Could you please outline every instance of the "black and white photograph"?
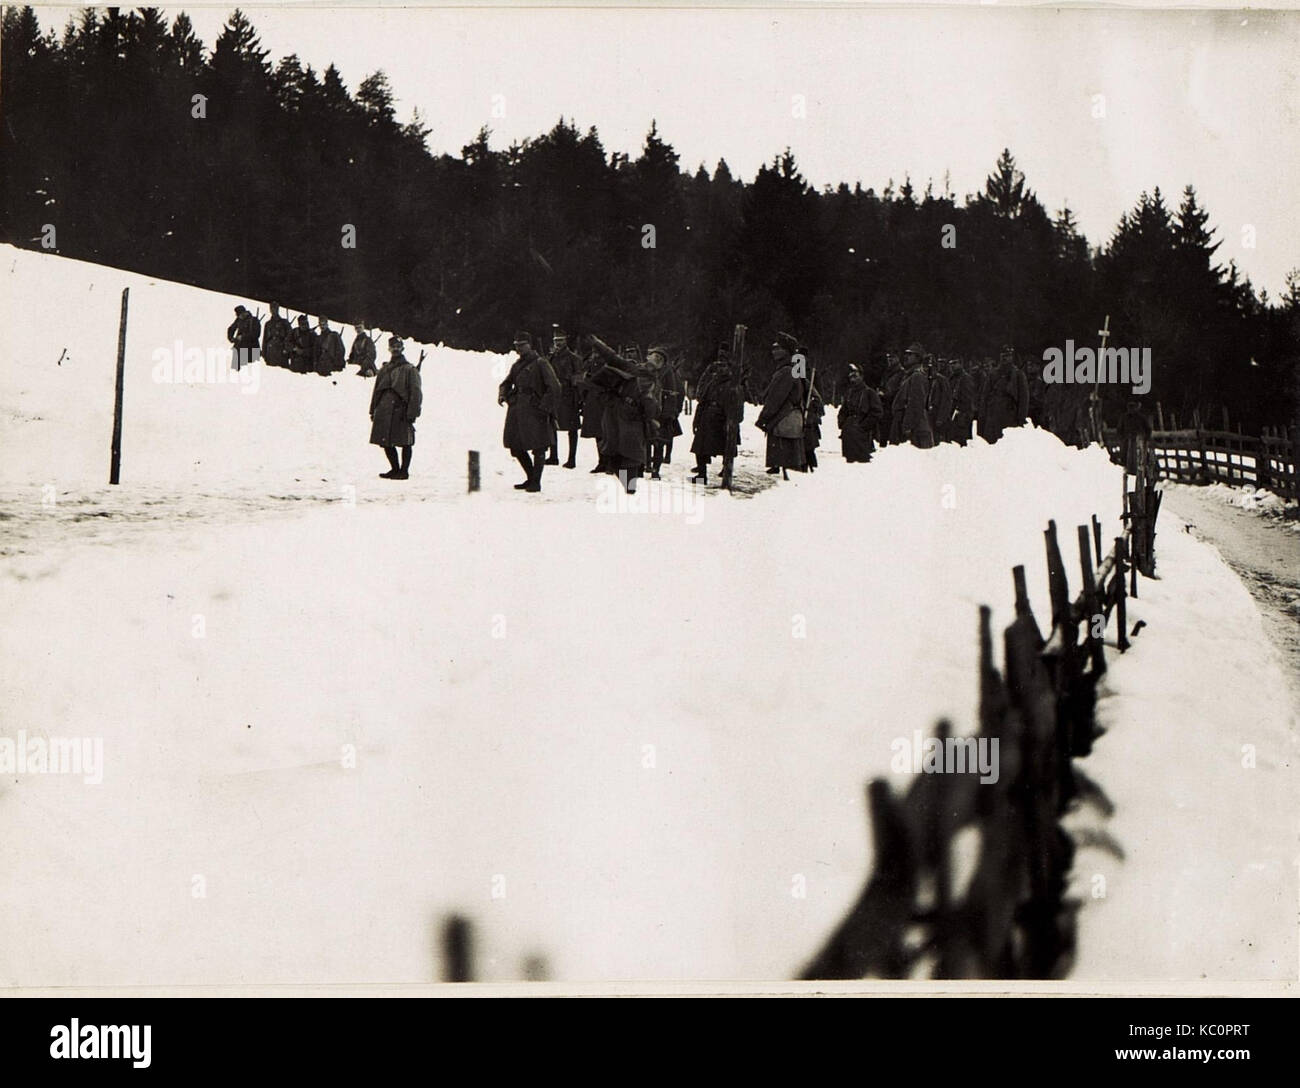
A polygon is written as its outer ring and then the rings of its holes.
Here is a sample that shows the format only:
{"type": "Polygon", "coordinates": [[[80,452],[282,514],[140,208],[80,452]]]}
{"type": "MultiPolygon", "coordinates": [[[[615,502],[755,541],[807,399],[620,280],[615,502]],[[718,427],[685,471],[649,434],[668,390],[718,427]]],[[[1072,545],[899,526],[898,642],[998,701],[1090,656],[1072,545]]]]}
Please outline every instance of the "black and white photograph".
{"type": "MultiPolygon", "coordinates": [[[[1300,11],[1002,5],[386,6],[201,2],[177,7],[4,6],[0,45],[0,989],[7,993],[674,995],[944,992],[1294,995],[1300,968],[1300,212],[1300,11]]],[[[75,1022],[48,1042],[52,1059],[105,1056],[75,1022]]]]}

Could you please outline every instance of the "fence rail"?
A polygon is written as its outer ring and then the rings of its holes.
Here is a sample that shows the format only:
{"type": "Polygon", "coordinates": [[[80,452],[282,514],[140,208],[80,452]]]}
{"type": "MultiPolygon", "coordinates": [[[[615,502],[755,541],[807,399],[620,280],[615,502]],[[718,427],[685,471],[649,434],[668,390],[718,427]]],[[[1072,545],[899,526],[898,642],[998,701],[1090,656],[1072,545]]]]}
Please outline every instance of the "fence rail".
{"type": "MultiPolygon", "coordinates": [[[[1100,792],[1072,763],[1090,752],[1097,731],[1094,718],[1097,681],[1106,670],[1104,641],[1107,624],[1114,622],[1118,651],[1128,650],[1126,598],[1136,594],[1138,565],[1154,570],[1154,525],[1160,502],[1149,469],[1125,497],[1125,530],[1103,557],[1100,522],[1077,528],[1081,590],[1071,599],[1054,521],[1044,533],[1053,624],[1045,638],[1030,608],[1023,565],[1012,569],[1016,617],[1003,633],[1002,672],[996,669],[989,607],[979,609],[979,725],[974,744],[997,742],[999,770],[996,781],[984,784],[976,773],[919,773],[901,796],[895,796],[885,779],[874,779],[866,789],[874,853],[873,870],[857,903],[801,974],[804,979],[906,977],[927,971],[934,978],[1051,978],[1066,974],[1074,956],[1077,904],[1065,896],[1075,845],[1058,821],[1077,797],[1100,792]],[[964,854],[956,857],[957,836],[970,828],[964,854]],[[956,870],[971,872],[964,888],[955,887],[956,870]]],[[[973,738],[954,738],[949,722],[941,720],[932,739],[943,750],[973,738]]]]}
{"type": "MultiPolygon", "coordinates": [[[[1161,477],[1181,482],[1200,484],[1222,482],[1232,485],[1249,485],[1270,490],[1283,497],[1294,500],[1300,499],[1300,480],[1297,476],[1297,436],[1294,428],[1290,433],[1268,428],[1259,438],[1225,430],[1186,429],[1155,431],[1148,442],[1161,477]]],[[[1105,444],[1112,454],[1123,457],[1122,443],[1117,431],[1107,430],[1103,435],[1105,444]]]]}

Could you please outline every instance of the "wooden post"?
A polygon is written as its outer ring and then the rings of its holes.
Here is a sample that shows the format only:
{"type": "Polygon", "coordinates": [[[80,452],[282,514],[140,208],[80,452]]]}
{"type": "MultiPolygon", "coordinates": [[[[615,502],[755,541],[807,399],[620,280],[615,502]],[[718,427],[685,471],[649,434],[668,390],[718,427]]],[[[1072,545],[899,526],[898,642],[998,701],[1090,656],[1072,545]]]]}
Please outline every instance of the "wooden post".
{"type": "Polygon", "coordinates": [[[1121,653],[1128,649],[1125,579],[1127,556],[1127,549],[1124,536],[1115,537],[1116,604],[1115,602],[1118,631],[1117,645],[1121,653]]]}
{"type": "Polygon", "coordinates": [[[1015,612],[1017,617],[1024,616],[1030,612],[1027,594],[1025,570],[1024,565],[1018,565],[1012,570],[1015,596],[1015,612]]]}
{"type": "Polygon", "coordinates": [[[468,453],[468,491],[472,493],[480,490],[481,483],[480,458],[479,451],[471,450],[468,453]]]}
{"type": "Polygon", "coordinates": [[[1270,487],[1271,481],[1271,475],[1269,467],[1269,450],[1266,438],[1261,437],[1257,444],[1255,480],[1257,488],[1266,489],[1270,487]]]}
{"type": "Polygon", "coordinates": [[[446,920],[443,928],[442,937],[444,964],[444,980],[448,982],[468,982],[473,980],[473,940],[471,923],[461,915],[453,915],[446,920]]]}
{"type": "Polygon", "coordinates": [[[1063,564],[1057,541],[1055,520],[1051,520],[1044,534],[1045,538],[1048,573],[1053,622],[1053,626],[1061,626],[1064,630],[1069,625],[1071,604],[1068,594],[1068,587],[1063,564]]]}
{"type": "Polygon", "coordinates": [[[111,445],[110,468],[110,485],[118,485],[120,478],[122,413],[123,406],[125,343],[127,323],[129,288],[123,288],[122,295],[119,333],[117,353],[113,428],[111,445]]]}
{"type": "Polygon", "coordinates": [[[1094,547],[1094,561],[1099,567],[1104,560],[1101,550],[1102,546],[1101,527],[1098,517],[1094,514],[1091,519],[1093,533],[1094,547]]]}
{"type": "Polygon", "coordinates": [[[1091,560],[1091,547],[1088,526],[1077,526],[1077,533],[1085,608],[1084,621],[1086,628],[1085,636],[1093,667],[1092,676],[1095,678],[1103,674],[1106,668],[1102,638],[1093,635],[1093,619],[1099,613],[1104,615],[1102,604],[1097,593],[1093,566],[1091,560]]]}

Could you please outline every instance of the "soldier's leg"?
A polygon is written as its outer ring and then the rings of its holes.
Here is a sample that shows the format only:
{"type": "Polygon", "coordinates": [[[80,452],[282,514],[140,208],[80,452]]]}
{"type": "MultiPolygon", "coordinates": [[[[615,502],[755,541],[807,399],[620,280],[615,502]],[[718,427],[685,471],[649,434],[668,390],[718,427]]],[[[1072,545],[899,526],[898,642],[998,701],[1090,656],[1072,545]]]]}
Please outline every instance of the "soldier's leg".
{"type": "Polygon", "coordinates": [[[547,459],[545,450],[535,450],[532,457],[533,471],[524,490],[530,492],[539,492],[541,488],[541,478],[545,465],[551,462],[547,459]]]}
{"type": "Polygon", "coordinates": [[[661,442],[653,442],[651,445],[651,470],[650,479],[660,479],[660,469],[663,462],[664,454],[664,444],[661,442]]]}
{"type": "Polygon", "coordinates": [[[396,447],[387,446],[383,449],[391,467],[389,472],[380,474],[380,478],[393,478],[400,470],[400,465],[398,459],[398,452],[396,447]]]}
{"type": "Polygon", "coordinates": [[[671,459],[674,437],[670,435],[665,444],[663,460],[663,464],[671,464],[671,459]]]}
{"type": "Polygon", "coordinates": [[[575,457],[578,438],[578,432],[577,428],[568,430],[568,457],[563,467],[570,469],[576,468],[576,462],[575,457]]]}
{"type": "Polygon", "coordinates": [[[413,447],[409,445],[401,446],[401,460],[399,474],[398,478],[404,479],[408,478],[410,464],[412,457],[413,447]]]}
{"type": "Polygon", "coordinates": [[[513,451],[516,459],[524,469],[527,478],[521,483],[514,485],[514,489],[519,490],[526,490],[530,485],[532,480],[534,469],[531,457],[526,451],[513,451]]]}
{"type": "Polygon", "coordinates": [[[698,481],[703,483],[707,483],[708,459],[703,454],[697,453],[695,470],[691,478],[694,481],[698,481]]]}
{"type": "Polygon", "coordinates": [[[543,464],[559,465],[558,454],[558,434],[556,426],[552,425],[551,430],[551,441],[543,464]]]}

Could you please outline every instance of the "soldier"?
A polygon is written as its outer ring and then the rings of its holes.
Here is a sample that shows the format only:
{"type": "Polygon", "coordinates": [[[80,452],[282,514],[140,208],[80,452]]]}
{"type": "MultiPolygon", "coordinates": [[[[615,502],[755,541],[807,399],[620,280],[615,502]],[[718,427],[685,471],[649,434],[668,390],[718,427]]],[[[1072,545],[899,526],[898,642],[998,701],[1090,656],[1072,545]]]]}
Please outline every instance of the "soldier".
{"type": "Polygon", "coordinates": [[[660,391],[654,370],[638,363],[631,353],[622,358],[598,337],[591,337],[592,345],[605,364],[592,377],[610,391],[601,426],[608,472],[616,473],[628,494],[634,493],[648,461],[650,445],[657,440],[659,429],[660,391]]]}
{"type": "Polygon", "coordinates": [[[331,328],[327,319],[320,318],[318,350],[315,361],[315,372],[323,377],[344,369],[345,364],[345,356],[342,339],[338,332],[331,328]]]}
{"type": "Polygon", "coordinates": [[[879,393],[866,383],[861,368],[856,364],[850,364],[848,370],[848,388],[839,410],[837,420],[841,435],[841,449],[845,461],[849,463],[862,463],[870,461],[875,448],[873,440],[883,418],[883,407],[879,393]]]}
{"type": "Polygon", "coordinates": [[[888,353],[886,357],[886,365],[882,388],[883,403],[889,405],[891,414],[888,434],[881,436],[881,445],[901,443],[901,417],[895,416],[893,410],[898,391],[906,375],[906,371],[898,355],[894,353],[888,353]]]}
{"type": "Polygon", "coordinates": [[[717,360],[709,365],[701,375],[698,386],[698,402],[693,417],[693,442],[691,448],[697,462],[692,481],[707,484],[707,466],[713,456],[721,455],[723,459],[721,486],[729,489],[733,479],[734,462],[740,442],[739,426],[742,421],[745,403],[744,386],[738,362],[730,358],[726,346],[721,346],[717,360]]]}
{"type": "Polygon", "coordinates": [[[659,403],[657,415],[658,432],[651,445],[651,479],[660,479],[660,468],[668,459],[668,449],[673,437],[682,433],[679,417],[682,408],[683,396],[680,380],[668,361],[666,349],[659,346],[652,346],[647,353],[647,365],[659,389],[659,403]]]}
{"type": "Polygon", "coordinates": [[[950,380],[931,355],[927,369],[927,375],[929,383],[929,393],[928,408],[935,443],[948,442],[953,414],[953,393],[950,380]]]}
{"type": "Polygon", "coordinates": [[[810,387],[804,415],[804,437],[805,472],[813,472],[819,466],[815,452],[820,443],[821,435],[820,423],[824,415],[824,401],[810,379],[810,387]]]}
{"type": "Polygon", "coordinates": [[[1009,347],[1003,347],[998,367],[990,377],[985,404],[985,418],[981,432],[989,442],[996,442],[1007,428],[1023,424],[1028,408],[1028,389],[1023,372],[1014,364],[1014,351],[1009,347]]]}
{"type": "Polygon", "coordinates": [[[559,431],[568,432],[568,457],[563,467],[570,469],[576,468],[575,456],[580,422],[579,391],[576,384],[581,364],[579,357],[569,348],[567,334],[556,324],[553,328],[552,350],[550,364],[560,385],[560,392],[555,413],[555,431],[546,464],[559,465],[557,440],[559,431]]]}
{"type": "Polygon", "coordinates": [[[963,367],[959,360],[952,379],[954,414],[950,430],[952,436],[958,444],[964,446],[968,443],[975,418],[978,393],[978,382],[973,372],[963,367]]]}
{"type": "Polygon", "coordinates": [[[1047,387],[1040,370],[1036,365],[1030,356],[1021,362],[1028,389],[1028,416],[1034,426],[1045,429],[1048,425],[1046,397],[1047,387]]]}
{"type": "Polygon", "coordinates": [[[318,337],[309,325],[306,314],[299,316],[289,338],[289,351],[290,369],[296,373],[306,373],[315,369],[318,350],[318,337]]]}
{"type": "Polygon", "coordinates": [[[594,474],[611,472],[606,454],[603,427],[604,414],[612,394],[611,376],[606,371],[593,348],[576,380],[582,411],[580,437],[594,439],[597,445],[598,457],[596,466],[590,471],[594,474]]]}
{"type": "Polygon", "coordinates": [[[1124,414],[1121,418],[1119,426],[1120,452],[1125,471],[1132,475],[1139,475],[1141,467],[1146,458],[1146,452],[1152,433],[1152,426],[1146,415],[1140,411],[1139,404],[1137,400],[1129,400],[1124,414]]]}
{"type": "Polygon", "coordinates": [[[263,332],[261,355],[269,366],[283,367],[287,365],[288,353],[288,342],[291,331],[290,323],[280,314],[278,303],[271,303],[269,316],[263,332]]]}
{"type": "Polygon", "coordinates": [[[688,407],[688,398],[686,390],[686,383],[681,376],[682,359],[679,355],[677,360],[668,360],[665,377],[671,380],[671,385],[665,384],[665,391],[672,389],[672,395],[669,401],[669,407],[673,408],[671,424],[665,437],[663,463],[670,465],[675,437],[684,433],[679,417],[684,407],[688,407]]]}
{"type": "Polygon", "coordinates": [[[913,342],[904,353],[904,366],[906,374],[897,391],[892,407],[892,415],[898,424],[899,442],[909,441],[918,448],[932,448],[934,441],[927,409],[929,391],[923,363],[924,353],[920,344],[913,342]]]}
{"type": "Polygon", "coordinates": [[[805,378],[795,376],[791,359],[798,343],[790,334],[778,333],[776,341],[772,344],[771,353],[775,367],[763,397],[763,405],[755,424],[766,433],[766,471],[770,474],[780,473],[788,479],[787,468],[802,470],[806,464],[804,445],[804,420],[803,409],[807,387],[805,378]]]}
{"type": "Polygon", "coordinates": [[[232,344],[234,369],[238,371],[243,366],[257,361],[259,353],[259,345],[261,330],[259,320],[242,305],[237,305],[235,309],[235,319],[228,328],[227,333],[228,341],[232,344]]]}
{"type": "Polygon", "coordinates": [[[371,432],[370,443],[383,447],[391,468],[389,472],[379,474],[382,479],[407,480],[415,437],[414,422],[420,415],[422,404],[422,385],[419,372],[403,355],[403,340],[393,335],[389,340],[390,357],[378,374],[370,402],[371,432]],[[399,446],[401,451],[400,464],[397,456],[399,446]]]}
{"type": "Polygon", "coordinates": [[[359,323],[354,326],[355,336],[349,351],[347,364],[358,366],[358,376],[365,377],[374,377],[377,373],[375,368],[376,352],[375,344],[368,334],[363,323],[359,323]]]}
{"type": "Polygon", "coordinates": [[[514,488],[533,493],[541,491],[541,478],[546,462],[546,451],[552,440],[552,419],[560,393],[560,384],[547,360],[534,350],[531,334],[522,330],[516,334],[513,345],[518,356],[499,388],[498,403],[508,405],[503,434],[503,443],[524,469],[527,477],[514,488]]]}

